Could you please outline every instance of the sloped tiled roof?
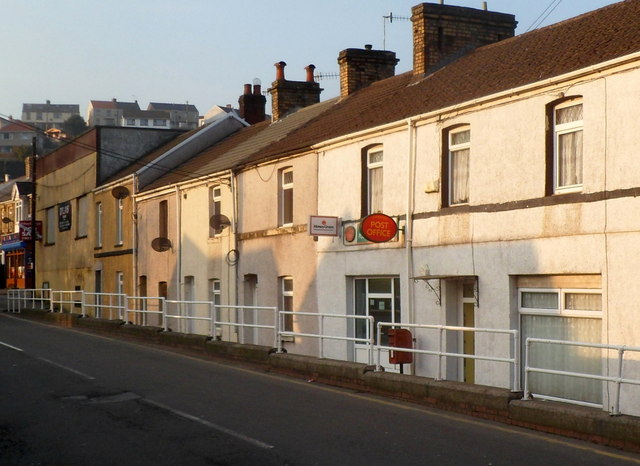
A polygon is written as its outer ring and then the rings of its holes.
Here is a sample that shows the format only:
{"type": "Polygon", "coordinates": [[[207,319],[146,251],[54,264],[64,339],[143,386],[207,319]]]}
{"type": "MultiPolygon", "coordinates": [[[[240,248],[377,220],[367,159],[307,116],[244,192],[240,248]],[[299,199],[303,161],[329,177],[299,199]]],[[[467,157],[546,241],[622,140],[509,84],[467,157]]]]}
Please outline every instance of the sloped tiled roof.
{"type": "Polygon", "coordinates": [[[114,100],[107,101],[91,100],[90,102],[92,107],[95,109],[110,109],[133,110],[140,110],[139,104],[136,102],[126,102],[112,101],[114,100]]]}
{"type": "Polygon", "coordinates": [[[198,112],[197,108],[194,105],[188,104],[160,103],[158,102],[150,102],[148,106],[148,110],[161,110],[170,111],[172,110],[181,111],[198,112]]]}
{"type": "Polygon", "coordinates": [[[23,112],[49,112],[72,113],[79,113],[79,104],[62,104],[40,103],[24,103],[23,106],[23,112]]]}
{"type": "Polygon", "coordinates": [[[528,85],[640,51],[640,0],[626,0],[601,9],[537,30],[480,48],[427,76],[415,76],[410,72],[378,82],[343,99],[333,109],[292,134],[279,144],[274,144],[262,157],[304,149],[322,141],[459,104],[521,86],[528,85]]]}
{"type": "Polygon", "coordinates": [[[39,129],[21,121],[14,120],[14,121],[0,128],[0,132],[35,132],[39,131],[39,129]]]}
{"type": "Polygon", "coordinates": [[[426,76],[409,72],[377,82],[346,97],[333,99],[301,110],[280,121],[267,125],[263,123],[244,129],[194,158],[147,187],[149,189],[185,180],[192,176],[215,173],[226,169],[258,163],[275,157],[301,152],[320,142],[467,102],[511,89],[542,81],[640,51],[640,0],[626,0],[554,25],[482,47],[426,76]]]}
{"type": "Polygon", "coordinates": [[[284,138],[293,131],[334,106],[338,99],[332,99],[302,109],[280,120],[273,122],[262,122],[243,129],[209,149],[202,152],[198,155],[179,167],[179,169],[160,178],[144,189],[151,189],[187,180],[197,177],[215,173],[232,168],[242,163],[247,159],[259,153],[270,145],[284,138]]]}

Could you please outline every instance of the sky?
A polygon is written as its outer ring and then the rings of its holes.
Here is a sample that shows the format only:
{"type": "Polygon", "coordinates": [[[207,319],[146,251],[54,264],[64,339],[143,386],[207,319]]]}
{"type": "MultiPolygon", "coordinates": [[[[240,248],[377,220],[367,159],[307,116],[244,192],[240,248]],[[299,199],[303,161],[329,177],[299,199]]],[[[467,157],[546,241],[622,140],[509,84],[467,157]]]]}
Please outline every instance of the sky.
{"type": "MultiPolygon", "coordinates": [[[[188,103],[195,105],[203,116],[212,106],[232,104],[236,108],[244,84],[259,79],[265,91],[275,78],[275,62],[286,61],[285,75],[288,80],[305,80],[305,66],[315,64],[317,73],[329,76],[320,80],[322,101],[339,95],[339,79],[330,76],[338,73],[337,57],[341,50],[372,44],[374,49],[394,50],[400,60],[396,69],[397,74],[410,70],[412,65],[411,7],[421,2],[414,0],[325,0],[318,2],[295,0],[260,1],[256,0],[117,0],[59,0],[53,3],[42,0],[3,1],[0,37],[3,48],[0,77],[0,116],[21,118],[22,103],[78,104],[84,118],[90,100],[138,101],[143,110],[149,102],[188,103]],[[395,20],[388,21],[391,12],[395,20]]],[[[488,10],[514,14],[518,23],[516,34],[523,34],[538,23],[543,27],[616,2],[612,0],[488,0],[488,10]]],[[[482,8],[481,0],[444,0],[449,5],[482,8]]]]}

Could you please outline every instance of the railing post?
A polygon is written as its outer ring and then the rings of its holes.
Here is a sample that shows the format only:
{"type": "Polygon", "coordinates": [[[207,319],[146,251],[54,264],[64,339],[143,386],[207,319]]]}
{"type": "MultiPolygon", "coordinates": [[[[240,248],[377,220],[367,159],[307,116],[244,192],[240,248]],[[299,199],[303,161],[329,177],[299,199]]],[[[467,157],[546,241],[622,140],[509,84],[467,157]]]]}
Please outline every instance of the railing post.
{"type": "Polygon", "coordinates": [[[164,331],[168,331],[168,324],[166,314],[167,310],[166,309],[167,305],[166,304],[166,300],[164,297],[160,297],[161,301],[160,302],[161,306],[162,318],[162,324],[164,331]]]}
{"type": "Polygon", "coordinates": [[[324,358],[324,318],[321,314],[319,317],[319,324],[320,344],[320,358],[324,358]]]}
{"type": "Polygon", "coordinates": [[[442,350],[442,341],[443,337],[444,329],[441,325],[438,329],[439,330],[439,334],[438,338],[439,342],[438,347],[438,358],[437,375],[436,380],[442,380],[442,357],[443,359],[442,350]]]}
{"type": "Polygon", "coordinates": [[[212,339],[216,340],[215,319],[215,305],[213,301],[209,301],[210,324],[211,326],[210,331],[212,339]]]}
{"type": "Polygon", "coordinates": [[[619,407],[620,401],[620,396],[622,376],[623,366],[623,360],[625,348],[624,346],[618,348],[618,367],[617,380],[615,381],[616,385],[616,389],[613,410],[611,413],[613,415],[619,415],[620,413],[619,407]]]}
{"type": "Polygon", "coordinates": [[[380,371],[382,370],[381,361],[381,351],[380,347],[381,339],[381,322],[378,322],[376,331],[377,339],[378,344],[376,350],[376,358],[377,362],[376,367],[376,371],[380,371]]]}
{"type": "Polygon", "coordinates": [[[529,386],[529,369],[530,347],[531,343],[528,337],[525,341],[525,351],[524,384],[524,388],[523,399],[527,401],[530,397],[529,386]]]}
{"type": "Polygon", "coordinates": [[[281,318],[282,320],[282,316],[281,312],[283,311],[278,311],[276,307],[277,319],[276,318],[277,325],[277,329],[276,333],[277,339],[276,343],[277,353],[281,353],[283,352],[282,343],[282,338],[280,334],[282,327],[281,318]]]}
{"type": "Polygon", "coordinates": [[[519,333],[516,329],[513,334],[514,348],[514,362],[513,366],[514,374],[514,391],[519,392],[521,389],[521,377],[519,367],[519,363],[520,357],[519,353],[520,349],[520,344],[519,333]]]}
{"type": "Polygon", "coordinates": [[[369,320],[369,325],[368,325],[370,329],[369,334],[369,355],[368,359],[369,361],[369,365],[373,365],[373,354],[375,342],[374,326],[375,324],[374,317],[372,316],[368,316],[369,320]]]}

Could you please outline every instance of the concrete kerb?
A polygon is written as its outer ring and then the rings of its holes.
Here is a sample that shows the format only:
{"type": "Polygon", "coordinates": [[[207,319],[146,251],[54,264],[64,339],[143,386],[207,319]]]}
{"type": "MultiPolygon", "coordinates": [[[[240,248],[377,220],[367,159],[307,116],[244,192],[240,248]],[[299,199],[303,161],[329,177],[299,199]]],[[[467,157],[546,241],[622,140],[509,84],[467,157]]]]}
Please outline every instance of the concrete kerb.
{"type": "Polygon", "coordinates": [[[640,418],[631,416],[612,416],[601,410],[560,403],[520,399],[522,394],[499,388],[448,381],[437,381],[430,378],[371,371],[369,366],[352,362],[324,359],[292,354],[278,354],[268,347],[217,341],[206,336],[163,331],[160,327],[144,327],[112,321],[82,317],[76,314],[53,313],[40,310],[24,310],[14,316],[47,322],[64,327],[74,327],[112,336],[171,347],[196,355],[229,359],[261,365],[269,370],[307,379],[311,381],[388,396],[428,406],[593,442],[640,453],[640,418]]]}

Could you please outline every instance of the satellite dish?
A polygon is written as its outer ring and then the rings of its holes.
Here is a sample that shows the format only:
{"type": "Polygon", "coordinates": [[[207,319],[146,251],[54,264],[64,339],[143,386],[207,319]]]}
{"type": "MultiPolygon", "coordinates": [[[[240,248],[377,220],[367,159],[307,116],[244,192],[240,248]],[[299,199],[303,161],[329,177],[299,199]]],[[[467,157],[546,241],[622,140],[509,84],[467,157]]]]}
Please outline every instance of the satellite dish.
{"type": "Polygon", "coordinates": [[[111,193],[114,198],[119,199],[123,199],[129,196],[129,189],[123,186],[117,186],[112,189],[111,193]]]}
{"type": "Polygon", "coordinates": [[[210,226],[216,233],[220,233],[224,228],[229,227],[231,223],[230,219],[227,216],[220,214],[210,217],[210,226]]]}
{"type": "Polygon", "coordinates": [[[151,243],[151,247],[157,252],[163,252],[168,250],[171,249],[172,245],[171,241],[167,238],[163,237],[158,237],[154,239],[153,239],[151,243]]]}

